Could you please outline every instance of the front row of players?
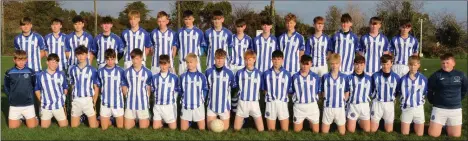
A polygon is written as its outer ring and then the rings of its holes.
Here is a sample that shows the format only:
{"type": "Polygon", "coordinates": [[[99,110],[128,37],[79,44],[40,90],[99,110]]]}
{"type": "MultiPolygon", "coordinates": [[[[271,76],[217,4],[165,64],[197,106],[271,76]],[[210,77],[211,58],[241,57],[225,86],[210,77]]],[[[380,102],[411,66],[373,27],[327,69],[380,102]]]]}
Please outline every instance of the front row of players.
{"type": "MultiPolygon", "coordinates": [[[[266,108],[265,115],[268,130],[275,130],[277,118],[283,131],[288,131],[289,125],[288,94],[293,94],[293,115],[294,131],[302,131],[304,119],[309,120],[312,132],[319,133],[320,110],[318,104],[319,99],[323,98],[322,124],[321,129],[323,133],[328,133],[332,123],[337,124],[339,133],[344,135],[347,127],[348,132],[354,132],[357,125],[366,132],[377,132],[381,118],[385,121],[385,131],[393,132],[394,110],[394,98],[399,95],[402,109],[401,122],[401,133],[409,134],[410,124],[414,122],[414,129],[417,135],[423,135],[424,129],[424,96],[427,90],[427,79],[418,70],[420,66],[420,58],[412,55],[409,59],[409,73],[401,78],[391,70],[393,57],[389,55],[383,55],[380,60],[383,68],[372,76],[364,74],[365,58],[359,55],[354,59],[355,72],[348,76],[340,72],[341,61],[339,54],[331,54],[329,58],[330,73],[326,74],[321,78],[310,70],[312,63],[312,57],[305,55],[300,58],[300,71],[292,75],[282,67],[283,55],[282,51],[273,51],[272,56],[273,67],[263,73],[254,67],[256,55],[251,49],[244,53],[245,67],[234,73],[225,66],[226,52],[220,49],[215,52],[215,64],[203,74],[197,69],[199,63],[196,54],[188,54],[186,58],[187,71],[179,77],[169,71],[171,62],[169,56],[163,54],[158,58],[162,69],[159,73],[152,75],[151,71],[142,65],[143,52],[138,49],[132,50],[131,55],[133,65],[128,69],[124,70],[115,64],[116,56],[115,51],[111,49],[105,51],[106,66],[98,70],[87,64],[87,51],[85,47],[79,47],[75,50],[79,64],[70,68],[69,72],[72,94],[71,127],[77,127],[80,123],[80,118],[84,113],[88,118],[89,126],[96,129],[99,125],[95,110],[98,94],[101,93],[100,122],[102,129],[107,129],[111,124],[110,117],[114,117],[118,128],[130,129],[134,127],[137,119],[140,128],[146,128],[150,125],[149,98],[152,91],[154,95],[153,118],[153,128],[157,129],[163,127],[163,122],[167,123],[170,129],[176,129],[177,111],[177,97],[181,95],[181,130],[188,130],[191,122],[196,122],[200,130],[205,130],[205,99],[207,99],[207,120],[208,124],[219,116],[224,122],[225,130],[229,129],[229,124],[231,104],[231,90],[237,87],[239,101],[234,122],[234,130],[240,130],[244,122],[244,118],[253,117],[258,131],[264,130],[259,101],[261,93],[265,93],[266,108]],[[372,101],[372,107],[368,106],[372,101]]],[[[64,106],[68,85],[65,73],[57,70],[59,58],[56,54],[50,54],[47,59],[48,69],[36,74],[25,66],[26,60],[26,52],[17,49],[14,60],[16,66],[7,72],[5,78],[5,90],[10,102],[9,123],[10,128],[20,127],[20,117],[25,116],[27,126],[32,128],[38,124],[35,115],[32,96],[21,93],[16,86],[10,86],[10,82],[17,78],[8,72],[15,71],[21,72],[23,78],[32,83],[15,83],[23,87],[34,86],[35,93],[41,104],[41,127],[46,128],[50,126],[52,116],[56,119],[60,127],[65,127],[68,123],[64,106]]]]}

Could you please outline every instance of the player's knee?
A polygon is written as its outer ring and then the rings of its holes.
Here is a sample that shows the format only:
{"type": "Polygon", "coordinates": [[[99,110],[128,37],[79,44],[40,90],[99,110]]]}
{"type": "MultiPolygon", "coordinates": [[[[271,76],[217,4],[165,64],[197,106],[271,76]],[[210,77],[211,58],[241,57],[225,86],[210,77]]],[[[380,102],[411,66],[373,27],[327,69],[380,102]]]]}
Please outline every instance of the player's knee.
{"type": "Polygon", "coordinates": [[[428,130],[430,131],[428,132],[429,136],[434,137],[439,137],[440,135],[440,133],[437,133],[433,131],[428,130]]]}

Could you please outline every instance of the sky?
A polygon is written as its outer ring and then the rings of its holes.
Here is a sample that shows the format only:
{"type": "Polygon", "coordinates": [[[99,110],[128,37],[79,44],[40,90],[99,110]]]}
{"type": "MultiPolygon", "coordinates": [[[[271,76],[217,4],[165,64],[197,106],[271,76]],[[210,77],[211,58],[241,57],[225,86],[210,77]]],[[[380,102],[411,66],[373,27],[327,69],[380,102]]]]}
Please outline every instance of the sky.
{"type": "MultiPolygon", "coordinates": [[[[284,15],[290,12],[296,14],[303,22],[311,24],[315,16],[325,16],[328,9],[328,7],[335,5],[341,9],[345,9],[347,4],[351,3],[359,6],[360,10],[365,14],[367,18],[373,16],[376,4],[380,1],[275,1],[275,7],[279,15],[284,15]]],[[[467,22],[467,13],[468,1],[425,1],[424,6],[421,11],[429,13],[429,15],[435,15],[438,13],[449,13],[455,15],[457,20],[463,22],[467,22]]],[[[123,10],[126,4],[133,1],[97,1],[98,14],[103,15],[108,15],[118,17],[119,12],[123,10]]],[[[78,13],[82,11],[93,12],[93,1],[61,1],[61,7],[68,9],[73,9],[78,13]]],[[[158,11],[163,10],[167,12],[171,11],[175,1],[143,1],[151,11],[151,16],[154,17],[158,11]]],[[[244,5],[248,4],[248,6],[258,12],[264,9],[264,6],[269,5],[271,1],[251,1],[245,0],[243,1],[231,1],[233,8],[240,5],[244,5]]]]}

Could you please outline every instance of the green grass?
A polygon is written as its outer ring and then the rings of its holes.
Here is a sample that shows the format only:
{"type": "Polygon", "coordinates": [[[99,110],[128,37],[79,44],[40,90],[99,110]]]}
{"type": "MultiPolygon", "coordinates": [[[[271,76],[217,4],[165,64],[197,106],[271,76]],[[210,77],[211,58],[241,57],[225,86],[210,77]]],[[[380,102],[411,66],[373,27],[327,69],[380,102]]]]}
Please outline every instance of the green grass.
{"type": "MultiPolygon", "coordinates": [[[[229,131],[221,133],[215,133],[208,131],[200,131],[195,128],[190,129],[189,131],[183,132],[178,130],[172,131],[166,128],[161,130],[145,129],[136,129],[128,130],[112,127],[108,130],[104,131],[100,129],[91,129],[83,124],[78,128],[59,128],[55,123],[48,129],[35,128],[33,129],[28,129],[23,125],[18,129],[8,129],[7,123],[8,111],[8,103],[5,93],[1,94],[1,108],[2,112],[1,119],[1,138],[5,140],[83,140],[287,140],[376,140],[442,140],[453,139],[448,137],[444,134],[438,138],[432,138],[427,135],[427,130],[430,119],[431,106],[426,102],[425,106],[426,128],[424,137],[418,137],[412,133],[408,136],[404,136],[400,134],[400,116],[401,112],[398,101],[395,105],[395,115],[394,132],[390,133],[385,133],[381,128],[376,134],[365,133],[360,130],[352,134],[348,133],[344,136],[339,135],[333,126],[330,134],[313,134],[306,123],[304,131],[297,133],[291,131],[287,132],[278,131],[272,132],[257,132],[253,124],[253,120],[251,118],[240,132],[233,132],[232,127],[229,131]]],[[[421,70],[428,69],[421,72],[427,77],[440,67],[438,59],[423,59],[421,70]]],[[[465,97],[463,108],[463,128],[461,140],[467,140],[468,130],[468,111],[468,101],[465,97]]],[[[2,57],[1,72],[2,80],[5,71],[13,66],[12,57],[2,57]]],[[[457,62],[458,66],[456,68],[467,73],[466,65],[468,61],[459,59],[457,62]]],[[[262,96],[261,100],[262,114],[264,109],[264,100],[262,96]]],[[[205,58],[202,56],[202,68],[205,68],[205,58]]],[[[294,124],[290,123],[290,129],[292,130],[294,124]]],[[[292,108],[292,103],[289,103],[290,109],[292,108]]],[[[44,60],[42,65],[45,67],[44,60]]],[[[119,64],[123,65],[122,60],[119,64]]],[[[292,114],[292,109],[289,113],[292,114]]],[[[148,61],[147,65],[150,65],[148,61]]]]}

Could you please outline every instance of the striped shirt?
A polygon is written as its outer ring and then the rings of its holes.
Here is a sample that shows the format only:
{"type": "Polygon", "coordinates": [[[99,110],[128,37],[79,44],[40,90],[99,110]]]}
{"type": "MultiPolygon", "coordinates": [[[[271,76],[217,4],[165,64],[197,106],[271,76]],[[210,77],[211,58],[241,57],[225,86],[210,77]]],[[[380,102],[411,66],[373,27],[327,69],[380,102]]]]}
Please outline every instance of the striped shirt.
{"type": "Polygon", "coordinates": [[[78,65],[74,65],[69,69],[70,85],[74,85],[72,93],[74,99],[75,98],[86,97],[90,97],[94,96],[94,88],[93,84],[96,85],[100,85],[99,83],[97,71],[96,69],[89,65],[85,66],[84,68],[80,68],[78,65]]]}
{"type": "Polygon", "coordinates": [[[179,76],[179,80],[180,92],[182,96],[181,100],[182,106],[185,109],[190,109],[192,110],[200,107],[201,106],[205,106],[203,105],[205,98],[204,93],[208,92],[207,80],[205,76],[200,72],[190,72],[188,71],[179,76]]]}
{"type": "Polygon", "coordinates": [[[289,72],[282,67],[281,67],[279,72],[278,73],[272,68],[269,69],[263,73],[262,80],[261,85],[262,83],[262,90],[266,91],[265,102],[271,102],[277,100],[284,102],[288,102],[289,101],[288,94],[293,92],[292,91],[291,87],[292,83],[291,76],[289,72]]]}
{"type": "Polygon", "coordinates": [[[284,54],[284,61],[283,65],[287,71],[288,71],[292,74],[298,72],[300,67],[299,63],[296,63],[300,60],[299,56],[299,52],[305,50],[305,46],[304,37],[300,34],[298,32],[294,32],[291,36],[288,36],[287,32],[280,36],[278,41],[279,43],[279,48],[281,49],[284,54]]]}
{"type": "Polygon", "coordinates": [[[350,30],[348,34],[344,34],[341,29],[331,38],[330,42],[331,44],[329,47],[328,51],[339,54],[341,58],[341,64],[340,71],[343,72],[352,72],[354,71],[354,67],[353,62],[355,57],[355,53],[359,51],[360,50],[359,39],[356,34],[355,34],[351,31],[350,30]]]}
{"type": "Polygon", "coordinates": [[[106,36],[101,33],[102,34],[97,35],[94,40],[93,47],[91,50],[96,56],[97,64],[105,64],[105,51],[108,49],[114,49],[116,54],[116,59],[115,61],[118,65],[117,54],[123,52],[123,49],[124,45],[122,42],[121,38],[117,35],[111,32],[109,36],[106,36]]]}
{"type": "Polygon", "coordinates": [[[67,80],[64,73],[58,70],[52,74],[49,74],[46,69],[43,71],[42,71],[36,75],[36,80],[35,91],[40,91],[41,103],[41,107],[42,109],[53,110],[62,108],[64,106],[66,97],[63,91],[68,89],[68,85],[67,80]]]}
{"type": "Polygon", "coordinates": [[[193,29],[188,29],[186,27],[179,29],[177,34],[178,36],[178,42],[176,45],[179,52],[179,63],[183,63],[185,62],[185,58],[188,53],[194,53],[198,56],[201,54],[200,49],[206,45],[204,38],[203,32],[199,29],[196,27],[191,28],[193,29]]]}
{"type": "Polygon", "coordinates": [[[309,71],[308,75],[304,77],[303,75],[302,77],[301,72],[299,72],[295,73],[292,77],[293,85],[292,89],[293,93],[293,102],[295,103],[299,103],[303,104],[308,103],[313,103],[318,101],[319,99],[318,95],[321,91],[320,77],[316,74],[311,71],[309,71]]]}
{"type": "Polygon", "coordinates": [[[174,104],[177,98],[179,87],[178,76],[172,73],[168,72],[167,71],[167,76],[165,77],[160,73],[158,73],[152,76],[152,83],[151,83],[153,94],[154,92],[154,99],[155,105],[165,105],[174,104]]]}
{"type": "Polygon", "coordinates": [[[233,35],[232,38],[231,48],[232,48],[230,57],[230,64],[236,66],[243,66],[245,65],[244,58],[244,54],[247,50],[248,49],[252,49],[253,44],[252,42],[252,38],[249,36],[245,34],[244,35],[242,39],[240,39],[236,36],[238,35],[233,35]]]}
{"type": "Polygon", "coordinates": [[[394,72],[390,72],[390,76],[386,77],[383,74],[382,70],[380,70],[380,71],[373,74],[372,79],[372,85],[371,87],[373,88],[372,97],[375,100],[383,102],[390,102],[394,101],[396,92],[397,92],[397,87],[399,80],[400,82],[400,77],[395,73],[394,72]]]}
{"type": "MultiPolygon", "coordinates": [[[[70,66],[79,64],[78,63],[78,61],[75,55],[74,49],[75,50],[79,45],[83,45],[88,48],[89,53],[93,47],[94,40],[92,35],[84,31],[83,32],[81,36],[77,36],[75,31],[67,35],[66,44],[67,51],[68,50],[70,50],[70,56],[68,61],[69,65],[70,66]]],[[[89,63],[89,56],[88,56],[87,59],[89,63]]]]}
{"type": "Polygon", "coordinates": [[[261,81],[262,77],[261,73],[258,69],[254,68],[254,70],[250,71],[245,68],[244,68],[236,72],[236,82],[239,89],[238,94],[237,94],[242,101],[258,101],[260,97],[260,93],[261,81]]]}
{"type": "Polygon", "coordinates": [[[328,73],[323,76],[322,79],[321,83],[322,91],[324,94],[324,101],[323,103],[325,108],[341,108],[345,106],[345,93],[349,92],[349,77],[343,73],[339,72],[337,78],[335,79],[333,78],[331,73],[328,73]]]}
{"type": "Polygon", "coordinates": [[[162,32],[158,29],[154,29],[151,33],[152,44],[154,45],[153,50],[152,65],[150,66],[155,67],[159,67],[159,56],[162,55],[169,55],[170,59],[171,68],[175,68],[173,66],[173,57],[172,47],[177,46],[178,38],[177,34],[173,31],[169,29],[168,29],[164,32],[162,32]]]}
{"type": "Polygon", "coordinates": [[[144,110],[149,109],[149,103],[148,92],[147,86],[151,86],[152,74],[150,70],[143,66],[142,66],[140,70],[136,71],[133,66],[132,66],[125,70],[125,80],[127,81],[128,87],[128,92],[126,102],[126,108],[132,110],[144,110]]]}
{"type": "Polygon", "coordinates": [[[24,50],[27,54],[27,59],[26,66],[37,72],[41,70],[42,68],[41,64],[40,51],[48,51],[45,45],[43,37],[39,34],[31,31],[29,36],[25,36],[22,34],[17,35],[14,40],[14,45],[16,50],[24,50]]]}
{"type": "Polygon", "coordinates": [[[330,42],[329,44],[329,39],[328,35],[324,34],[323,34],[319,37],[318,38],[312,35],[309,38],[306,43],[305,48],[305,54],[311,56],[313,60],[312,61],[312,67],[319,67],[327,65],[326,63],[327,47],[328,49],[331,44],[330,42]]]}
{"type": "Polygon", "coordinates": [[[58,35],[60,36],[57,38],[51,33],[45,36],[45,44],[47,48],[49,54],[53,53],[57,54],[60,60],[58,67],[59,72],[60,71],[64,71],[67,67],[68,69],[68,60],[66,56],[65,52],[71,52],[65,46],[66,37],[67,35],[61,32],[58,35]]]}
{"type": "Polygon", "coordinates": [[[425,100],[425,96],[427,93],[428,85],[428,81],[426,77],[422,74],[418,72],[418,73],[415,74],[415,80],[412,80],[409,73],[403,76],[400,81],[398,90],[400,95],[401,95],[400,99],[401,105],[401,109],[403,109],[420,106],[420,105],[424,105],[425,100]]]}
{"type": "Polygon", "coordinates": [[[418,53],[419,44],[417,39],[414,37],[410,35],[405,39],[403,38],[399,35],[398,35],[394,37],[393,38],[390,43],[390,50],[394,55],[394,60],[395,64],[407,65],[408,64],[409,56],[413,55],[414,53],[418,53]]]}
{"type": "Polygon", "coordinates": [[[381,67],[380,58],[384,53],[384,52],[389,50],[389,42],[387,38],[384,34],[380,33],[375,37],[373,37],[369,34],[363,35],[360,40],[360,44],[363,52],[364,52],[364,56],[366,61],[365,72],[371,74],[372,74],[380,70],[381,67]]]}
{"type": "Polygon", "coordinates": [[[129,86],[126,82],[124,74],[124,70],[118,66],[113,66],[115,67],[111,68],[104,67],[98,70],[98,77],[100,81],[101,99],[101,103],[102,105],[108,107],[106,108],[120,109],[124,108],[124,102],[122,90],[122,86],[129,86]]]}
{"type": "Polygon", "coordinates": [[[206,69],[205,75],[207,79],[209,91],[208,96],[208,108],[217,113],[223,113],[230,110],[231,108],[231,88],[235,88],[236,84],[233,72],[225,67],[224,66],[220,72],[216,71],[216,67],[214,64],[212,67],[207,70],[206,69]]]}
{"type": "Polygon", "coordinates": [[[121,36],[124,48],[125,49],[124,54],[124,61],[131,61],[131,57],[130,55],[131,51],[132,51],[137,48],[143,51],[143,61],[146,61],[146,52],[145,48],[151,48],[153,45],[151,41],[150,34],[144,29],[140,27],[136,32],[133,32],[131,29],[127,29],[122,32],[122,36],[121,36]]]}
{"type": "Polygon", "coordinates": [[[273,51],[278,50],[279,50],[279,48],[276,37],[273,35],[269,35],[271,36],[266,39],[261,35],[258,35],[260,36],[255,37],[254,41],[253,50],[256,52],[257,56],[255,68],[259,69],[259,71],[264,72],[271,68],[272,66],[272,61],[271,63],[272,57],[272,55],[273,51]]]}
{"type": "Polygon", "coordinates": [[[366,103],[370,102],[370,97],[372,93],[371,80],[372,80],[371,76],[368,75],[364,73],[362,78],[360,77],[355,73],[351,74],[353,75],[349,75],[350,96],[348,100],[348,103],[353,104],[357,104],[366,103]]]}
{"type": "MultiPolygon", "coordinates": [[[[222,49],[227,52],[230,50],[228,48],[232,41],[232,32],[226,28],[223,27],[221,31],[217,31],[213,28],[211,28],[205,31],[205,40],[208,46],[207,58],[206,63],[207,63],[207,67],[211,67],[214,64],[215,60],[215,51],[218,49],[222,49]]],[[[227,58],[225,60],[225,64],[228,64],[230,58],[228,55],[227,58]]]]}

